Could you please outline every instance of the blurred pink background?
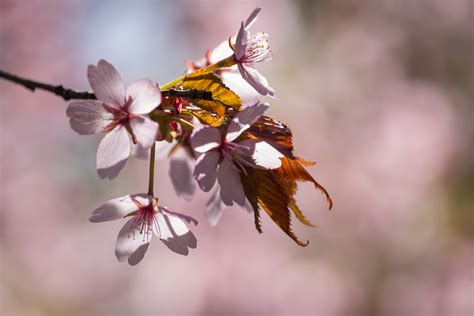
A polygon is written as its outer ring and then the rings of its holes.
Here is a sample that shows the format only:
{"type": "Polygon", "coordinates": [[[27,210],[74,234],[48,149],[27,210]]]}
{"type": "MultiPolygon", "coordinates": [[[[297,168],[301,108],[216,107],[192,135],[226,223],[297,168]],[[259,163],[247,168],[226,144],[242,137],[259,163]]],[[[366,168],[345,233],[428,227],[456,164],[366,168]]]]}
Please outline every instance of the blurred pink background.
{"type": "Polygon", "coordinates": [[[80,137],[70,129],[65,113],[66,103],[59,98],[40,91],[34,93],[0,79],[1,163],[0,261],[1,265],[0,314],[8,315],[362,315],[474,316],[474,38],[472,26],[474,5],[473,0],[361,1],[117,1],[1,0],[0,5],[0,68],[20,75],[81,90],[89,89],[85,68],[103,57],[116,66],[126,83],[146,77],[165,83],[184,73],[184,61],[200,59],[206,51],[235,33],[243,19],[258,5],[264,9],[252,30],[268,32],[275,60],[258,67],[277,91],[277,99],[271,101],[270,114],[288,123],[294,132],[297,154],[318,164],[309,171],[329,190],[336,207],[328,213],[323,197],[309,185],[301,185],[297,200],[307,216],[318,226],[314,229],[295,223],[294,230],[301,239],[311,241],[307,248],[298,247],[264,214],[262,236],[254,229],[253,216],[237,208],[228,210],[215,229],[206,224],[203,210],[209,196],[200,192],[190,203],[177,198],[167,176],[168,162],[159,161],[156,188],[161,202],[200,221],[195,230],[199,246],[186,257],[172,253],[160,242],[152,242],[143,262],[134,268],[117,262],[114,253],[115,239],[123,222],[92,224],[87,221],[91,211],[108,199],[147,190],[147,162],[132,159],[115,181],[101,181],[95,172],[95,152],[100,136],[80,137]]]}

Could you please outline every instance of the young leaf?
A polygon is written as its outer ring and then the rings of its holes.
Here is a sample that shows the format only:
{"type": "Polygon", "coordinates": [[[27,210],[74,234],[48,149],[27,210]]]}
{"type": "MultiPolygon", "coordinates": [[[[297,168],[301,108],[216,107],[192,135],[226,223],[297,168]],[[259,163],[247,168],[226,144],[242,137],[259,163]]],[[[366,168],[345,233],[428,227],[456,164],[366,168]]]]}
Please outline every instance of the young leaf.
{"type": "Polygon", "coordinates": [[[181,84],[181,87],[186,90],[190,90],[194,89],[202,91],[207,91],[212,93],[212,100],[194,99],[186,99],[196,106],[223,117],[228,107],[237,110],[239,110],[241,106],[241,100],[235,93],[224,84],[220,78],[211,71],[203,69],[204,70],[199,70],[185,76],[181,84]]]}
{"type": "Polygon", "coordinates": [[[323,193],[326,198],[330,210],[332,208],[333,204],[332,200],[329,194],[324,187],[317,182],[306,170],[303,165],[309,166],[315,163],[305,161],[297,157],[293,159],[286,157],[281,159],[282,165],[277,171],[278,175],[283,179],[294,182],[298,181],[303,182],[312,182],[317,190],[323,193]]]}
{"type": "Polygon", "coordinates": [[[304,215],[297,205],[294,197],[296,193],[297,189],[297,185],[296,182],[292,181],[284,180],[283,178],[279,178],[281,182],[282,180],[283,186],[289,198],[288,208],[293,212],[297,219],[305,225],[309,226],[314,227],[314,226],[304,215]]]}
{"type": "Polygon", "coordinates": [[[260,139],[264,140],[285,155],[285,156],[293,158],[293,150],[292,133],[288,126],[283,123],[276,120],[268,116],[263,116],[248,129],[246,135],[250,138],[256,139],[260,139]]]}
{"type": "Polygon", "coordinates": [[[255,211],[255,222],[257,230],[261,233],[261,229],[259,219],[259,207],[263,209],[278,226],[291,238],[300,246],[305,246],[310,242],[308,241],[304,242],[298,239],[291,229],[291,223],[290,212],[288,208],[289,204],[291,204],[291,196],[287,195],[288,189],[285,189],[284,184],[278,179],[278,175],[274,172],[270,170],[254,169],[248,169],[246,175],[241,175],[247,198],[255,211]]]}
{"type": "Polygon", "coordinates": [[[187,108],[186,112],[188,112],[194,116],[202,123],[212,126],[217,127],[221,125],[224,119],[223,115],[221,116],[211,112],[198,108],[187,108]]]}
{"type": "Polygon", "coordinates": [[[261,232],[259,217],[259,208],[263,209],[282,230],[301,246],[308,245],[299,240],[294,234],[291,229],[291,221],[290,216],[292,212],[297,219],[307,226],[313,226],[296,204],[295,196],[297,189],[297,182],[309,182],[313,183],[316,189],[320,191],[325,195],[330,209],[332,208],[332,201],[327,191],[306,171],[304,167],[314,165],[314,163],[306,161],[293,155],[293,151],[292,132],[286,125],[268,116],[263,116],[247,130],[243,137],[258,140],[263,140],[279,150],[285,157],[281,158],[282,166],[275,170],[267,170],[255,169],[247,170],[247,175],[241,175],[242,182],[244,187],[246,196],[254,210],[256,229],[261,232]]]}

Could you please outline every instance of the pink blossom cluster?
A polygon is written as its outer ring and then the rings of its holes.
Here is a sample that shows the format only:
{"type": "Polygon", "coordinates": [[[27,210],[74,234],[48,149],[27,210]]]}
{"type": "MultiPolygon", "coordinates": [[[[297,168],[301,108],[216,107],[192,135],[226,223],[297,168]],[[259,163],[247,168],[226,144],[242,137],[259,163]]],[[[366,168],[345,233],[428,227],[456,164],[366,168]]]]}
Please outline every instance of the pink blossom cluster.
{"type": "MultiPolygon", "coordinates": [[[[196,188],[195,180],[200,189],[207,192],[216,187],[213,195],[206,208],[206,216],[211,225],[217,224],[226,206],[236,205],[253,209],[240,178],[253,169],[276,170],[282,166],[282,158],[291,155],[278,148],[273,140],[264,137],[250,138],[244,133],[263,117],[269,107],[268,103],[262,103],[257,96],[275,96],[275,91],[255,68],[255,64],[273,59],[267,41],[268,35],[263,33],[251,34],[249,30],[256,20],[261,9],[257,7],[241,25],[237,35],[207,53],[206,58],[188,64],[188,73],[207,67],[220,77],[224,84],[241,97],[242,109],[231,109],[220,126],[212,126],[185,113],[185,109],[193,105],[193,98],[163,96],[165,90],[149,79],[137,80],[126,87],[117,71],[108,61],[100,60],[97,66],[90,65],[86,75],[97,100],[83,100],[70,103],[67,112],[72,129],[81,135],[101,133],[105,134],[98,147],[96,161],[98,175],[102,178],[114,179],[123,168],[130,155],[150,159],[149,193],[131,194],[111,200],[94,210],[90,222],[103,222],[122,218],[127,219],[117,238],[115,253],[119,261],[127,260],[132,265],[140,263],[154,234],[172,251],[184,255],[197,246],[197,239],[186,224],[197,223],[193,218],[172,211],[166,207],[159,205],[159,199],[153,194],[153,169],[156,154],[171,153],[170,177],[177,194],[187,199],[191,198],[196,188]]],[[[179,83],[171,88],[180,88],[179,83]]]]}

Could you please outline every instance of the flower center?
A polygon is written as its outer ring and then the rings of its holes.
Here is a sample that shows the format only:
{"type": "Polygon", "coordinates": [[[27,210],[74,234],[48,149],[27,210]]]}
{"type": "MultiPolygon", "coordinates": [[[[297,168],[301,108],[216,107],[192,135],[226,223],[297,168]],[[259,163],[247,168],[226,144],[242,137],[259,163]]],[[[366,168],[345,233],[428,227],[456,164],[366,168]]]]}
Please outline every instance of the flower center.
{"type": "Polygon", "coordinates": [[[222,157],[229,162],[230,162],[233,167],[238,171],[239,167],[245,174],[247,173],[245,169],[244,165],[252,166],[251,162],[251,154],[248,147],[234,142],[229,142],[224,139],[221,145],[220,149],[222,157]]]}
{"type": "Polygon", "coordinates": [[[131,228],[129,234],[129,238],[131,237],[135,240],[136,234],[143,235],[143,242],[149,242],[151,238],[153,230],[153,226],[157,224],[155,216],[155,212],[152,204],[149,205],[143,206],[137,210],[134,216],[131,228]]]}
{"type": "Polygon", "coordinates": [[[239,62],[242,63],[253,63],[266,61],[272,59],[272,54],[269,48],[268,39],[268,35],[264,33],[257,33],[248,40],[245,50],[244,54],[239,62]]]}

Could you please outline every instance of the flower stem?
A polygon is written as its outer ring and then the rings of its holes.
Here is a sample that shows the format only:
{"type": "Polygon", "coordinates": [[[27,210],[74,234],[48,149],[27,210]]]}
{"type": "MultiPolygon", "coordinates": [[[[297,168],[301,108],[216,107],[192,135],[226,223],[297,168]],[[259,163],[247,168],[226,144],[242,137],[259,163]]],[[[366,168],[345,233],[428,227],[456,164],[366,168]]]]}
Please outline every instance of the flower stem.
{"type": "Polygon", "coordinates": [[[171,116],[171,118],[179,123],[184,127],[186,127],[192,129],[195,127],[192,123],[185,120],[179,117],[173,116],[171,116]]]}
{"type": "Polygon", "coordinates": [[[155,158],[155,154],[156,142],[152,145],[150,155],[149,174],[148,193],[148,195],[154,196],[154,174],[155,158]]]}

